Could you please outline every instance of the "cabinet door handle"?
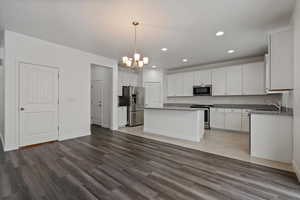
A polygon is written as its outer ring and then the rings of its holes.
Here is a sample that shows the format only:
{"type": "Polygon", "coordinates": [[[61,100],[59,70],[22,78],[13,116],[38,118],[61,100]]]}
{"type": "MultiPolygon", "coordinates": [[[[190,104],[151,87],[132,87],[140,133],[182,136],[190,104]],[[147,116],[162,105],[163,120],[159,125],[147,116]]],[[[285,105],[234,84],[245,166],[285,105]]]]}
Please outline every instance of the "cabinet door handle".
{"type": "Polygon", "coordinates": [[[24,111],[25,110],[22,106],[20,109],[20,111],[24,111]]]}

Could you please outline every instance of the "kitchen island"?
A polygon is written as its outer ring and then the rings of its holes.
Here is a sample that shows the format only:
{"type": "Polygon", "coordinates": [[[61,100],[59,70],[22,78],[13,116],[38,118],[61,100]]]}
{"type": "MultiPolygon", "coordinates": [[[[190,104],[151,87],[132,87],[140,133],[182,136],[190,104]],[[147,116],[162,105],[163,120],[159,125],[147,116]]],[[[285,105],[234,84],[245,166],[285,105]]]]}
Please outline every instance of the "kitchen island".
{"type": "Polygon", "coordinates": [[[152,133],[174,138],[192,141],[199,142],[203,138],[204,134],[204,110],[200,108],[175,107],[174,107],[164,107],[160,108],[145,108],[144,113],[144,133],[152,133]]]}

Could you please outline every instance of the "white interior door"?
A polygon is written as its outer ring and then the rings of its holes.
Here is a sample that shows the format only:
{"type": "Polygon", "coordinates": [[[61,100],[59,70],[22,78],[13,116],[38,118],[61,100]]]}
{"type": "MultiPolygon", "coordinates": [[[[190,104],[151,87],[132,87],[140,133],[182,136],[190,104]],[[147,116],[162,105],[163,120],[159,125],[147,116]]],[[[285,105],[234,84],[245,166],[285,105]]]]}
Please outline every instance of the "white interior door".
{"type": "Polygon", "coordinates": [[[159,82],[147,82],[143,85],[145,85],[145,106],[148,107],[160,107],[162,106],[161,89],[161,83],[159,82]]]}
{"type": "Polygon", "coordinates": [[[103,85],[102,81],[95,80],[93,81],[92,82],[92,88],[91,93],[92,91],[91,106],[91,114],[92,114],[91,118],[92,123],[97,125],[102,126],[103,118],[103,85]]]}
{"type": "Polygon", "coordinates": [[[20,63],[20,110],[19,114],[20,124],[20,138],[20,146],[24,146],[58,140],[58,85],[59,73],[58,69],[54,68],[31,64],[20,63]]]}

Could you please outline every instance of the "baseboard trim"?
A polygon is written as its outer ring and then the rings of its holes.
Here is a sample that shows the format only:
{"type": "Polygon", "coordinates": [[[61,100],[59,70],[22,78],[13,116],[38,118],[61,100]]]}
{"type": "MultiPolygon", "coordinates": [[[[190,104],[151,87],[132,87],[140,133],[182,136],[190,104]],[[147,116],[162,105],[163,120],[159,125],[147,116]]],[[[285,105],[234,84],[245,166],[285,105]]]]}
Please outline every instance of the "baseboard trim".
{"type": "Polygon", "coordinates": [[[292,164],[293,162],[293,167],[296,174],[299,182],[300,182],[300,169],[297,165],[295,161],[293,160],[292,164]]]}
{"type": "Polygon", "coordinates": [[[75,133],[70,134],[66,134],[60,135],[59,140],[59,141],[70,140],[68,139],[73,139],[77,138],[91,135],[91,132],[89,131],[84,131],[86,132],[81,132],[77,133],[73,134],[75,133]]]}
{"type": "Polygon", "coordinates": [[[13,145],[7,146],[7,144],[4,148],[4,150],[5,152],[10,151],[17,150],[18,148],[18,146],[13,145]]]}
{"type": "Polygon", "coordinates": [[[4,139],[2,133],[0,133],[0,140],[2,144],[3,150],[4,152],[16,150],[18,149],[18,146],[14,145],[6,145],[4,141],[4,139]]]}

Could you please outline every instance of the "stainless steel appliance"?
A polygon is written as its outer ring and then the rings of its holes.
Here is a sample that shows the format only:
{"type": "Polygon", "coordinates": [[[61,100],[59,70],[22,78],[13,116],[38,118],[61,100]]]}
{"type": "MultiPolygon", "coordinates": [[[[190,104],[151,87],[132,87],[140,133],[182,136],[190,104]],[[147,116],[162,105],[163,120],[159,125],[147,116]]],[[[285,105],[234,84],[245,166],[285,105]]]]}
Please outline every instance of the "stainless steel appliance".
{"type": "Polygon", "coordinates": [[[203,85],[199,86],[194,86],[193,89],[193,95],[196,96],[211,96],[212,94],[212,85],[203,85]]]}
{"type": "Polygon", "coordinates": [[[123,89],[123,94],[124,98],[126,98],[128,102],[127,116],[128,126],[136,126],[143,125],[144,121],[144,89],[143,87],[123,86],[122,91],[123,89]]]}
{"type": "Polygon", "coordinates": [[[192,108],[203,108],[204,110],[204,123],[205,129],[210,129],[210,107],[212,107],[212,105],[195,105],[197,104],[189,106],[192,108]]]}

